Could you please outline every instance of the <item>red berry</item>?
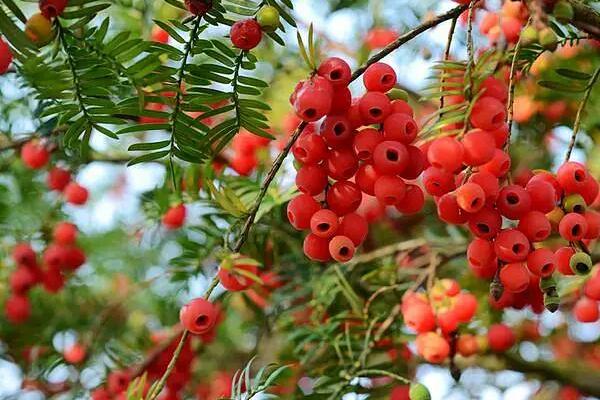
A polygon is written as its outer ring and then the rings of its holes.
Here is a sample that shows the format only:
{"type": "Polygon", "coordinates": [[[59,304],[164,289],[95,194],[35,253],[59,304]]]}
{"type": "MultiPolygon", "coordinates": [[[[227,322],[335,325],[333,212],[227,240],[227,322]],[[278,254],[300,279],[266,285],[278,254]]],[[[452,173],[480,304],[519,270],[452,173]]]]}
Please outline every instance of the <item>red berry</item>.
{"type": "Polygon", "coordinates": [[[300,137],[293,147],[292,151],[296,159],[304,164],[316,164],[326,158],[328,154],[327,147],[323,138],[319,135],[313,133],[309,133],[300,137]]]}
{"type": "Polygon", "coordinates": [[[408,164],[404,170],[400,174],[401,177],[409,180],[416,179],[420,176],[425,168],[426,160],[424,155],[420,148],[412,145],[405,145],[409,155],[409,160],[408,164]]]}
{"type": "Polygon", "coordinates": [[[500,128],[490,131],[488,131],[494,138],[495,143],[497,148],[501,149],[505,146],[507,139],[508,141],[508,137],[509,131],[508,126],[506,123],[502,125],[501,124],[500,128]]]}
{"type": "Polygon", "coordinates": [[[513,332],[509,327],[503,324],[495,324],[490,326],[487,336],[490,349],[496,352],[503,352],[511,348],[514,344],[516,340],[515,334],[513,332]]]}
{"type": "Polygon", "coordinates": [[[86,357],[86,351],[85,347],[77,343],[67,346],[64,351],[63,356],[66,361],[71,364],[78,364],[82,362],[86,357]]]}
{"type": "Polygon", "coordinates": [[[376,146],[383,141],[383,136],[376,129],[370,128],[366,128],[361,130],[355,135],[353,143],[353,148],[356,155],[359,160],[368,160],[372,159],[373,153],[376,146]]]}
{"type": "Polygon", "coordinates": [[[414,113],[412,108],[411,107],[406,101],[399,99],[395,100],[394,99],[391,103],[392,110],[392,114],[398,113],[405,114],[412,118],[414,117],[414,113]]]}
{"type": "Polygon", "coordinates": [[[349,66],[345,61],[340,58],[336,57],[330,57],[323,61],[319,66],[317,72],[319,75],[327,79],[336,87],[342,87],[346,86],[350,83],[351,75],[351,70],[349,66]]]}
{"type": "Polygon", "coordinates": [[[418,302],[403,305],[403,313],[404,323],[411,329],[418,333],[421,333],[431,331],[435,328],[436,323],[435,316],[431,307],[428,303],[418,302]]]}
{"type": "Polygon", "coordinates": [[[505,229],[498,234],[494,243],[495,251],[498,258],[503,261],[508,262],[524,261],[529,253],[530,249],[530,244],[527,238],[523,233],[516,229],[505,229]]]}
{"type": "Polygon", "coordinates": [[[470,120],[474,127],[485,130],[490,131],[500,128],[505,122],[506,114],[506,110],[503,104],[493,97],[482,97],[477,100],[473,106],[470,117],[470,120]]]}
{"type": "Polygon", "coordinates": [[[213,0],[185,0],[185,5],[188,11],[194,15],[201,16],[207,13],[212,7],[213,0]]]}
{"type": "Polygon", "coordinates": [[[8,70],[11,63],[12,63],[13,57],[12,53],[8,44],[0,36],[0,75],[5,74],[8,70]]]}
{"type": "Polygon", "coordinates": [[[438,312],[436,316],[437,326],[441,329],[442,334],[447,335],[457,331],[459,322],[455,314],[454,310],[438,312]]]}
{"type": "Polygon", "coordinates": [[[556,175],[556,179],[564,191],[568,193],[578,193],[584,190],[588,181],[588,173],[585,166],[577,162],[567,162],[562,165],[559,168],[556,175]]]}
{"type": "Polygon", "coordinates": [[[327,163],[327,172],[330,177],[336,180],[347,180],[354,176],[358,168],[358,160],[356,157],[354,152],[348,147],[332,150],[328,153],[327,163]]]}
{"type": "Polygon", "coordinates": [[[380,62],[376,62],[367,68],[363,76],[363,83],[368,91],[377,92],[386,92],[392,89],[396,83],[396,74],[392,67],[387,64],[380,62]]]}
{"type": "Polygon", "coordinates": [[[330,112],[332,102],[333,88],[329,81],[319,76],[315,76],[309,80],[300,83],[300,88],[292,95],[294,110],[299,118],[307,122],[317,121],[330,112]]]}
{"type": "Polygon", "coordinates": [[[349,120],[343,116],[333,115],[325,118],[320,128],[321,135],[328,146],[334,149],[338,149],[350,145],[354,137],[353,129],[351,127],[349,120]]]}
{"type": "Polygon", "coordinates": [[[68,0],[39,0],[39,8],[42,14],[48,19],[54,18],[62,14],[67,5],[68,0]]]}
{"type": "Polygon", "coordinates": [[[329,243],[329,251],[332,257],[335,261],[342,262],[346,262],[350,260],[353,256],[355,251],[355,247],[351,239],[345,236],[339,236],[339,235],[332,238],[329,243]]]}
{"type": "Polygon", "coordinates": [[[591,205],[595,201],[598,196],[600,192],[600,185],[596,179],[592,176],[588,174],[588,177],[586,181],[583,189],[579,192],[584,199],[587,205],[591,205]]]}
{"type": "Polygon", "coordinates": [[[27,297],[25,296],[13,294],[12,296],[8,298],[5,304],[5,314],[7,318],[11,323],[16,324],[20,324],[26,321],[30,316],[31,312],[31,308],[30,303],[27,297]]]}
{"type": "Polygon", "coordinates": [[[322,238],[330,238],[335,234],[338,229],[339,224],[338,217],[335,213],[330,210],[326,209],[322,209],[313,214],[310,221],[310,227],[312,234],[322,238]]]}
{"type": "Polygon", "coordinates": [[[50,154],[42,144],[37,141],[33,140],[24,144],[21,149],[21,158],[24,164],[28,167],[32,169],[39,169],[45,166],[48,162],[50,158],[50,154]]]}
{"type": "Polygon", "coordinates": [[[422,178],[425,189],[431,196],[441,196],[455,189],[455,183],[453,175],[451,173],[439,168],[431,166],[424,171],[422,178]]]}
{"type": "MultiPolygon", "coordinates": [[[[533,182],[542,181],[546,182],[552,185],[554,189],[555,193],[555,199],[553,205],[560,201],[563,195],[563,189],[554,175],[546,171],[540,171],[542,172],[537,172],[534,176],[530,178],[528,184],[532,184],[533,182]]],[[[532,188],[532,192],[533,191],[540,188],[532,188]]],[[[543,210],[539,210],[543,212],[543,210]]]]}
{"type": "Polygon", "coordinates": [[[359,207],[362,199],[362,193],[355,183],[347,181],[338,181],[330,187],[327,193],[327,202],[331,210],[340,216],[345,215],[354,211],[359,207]]]}
{"type": "Polygon", "coordinates": [[[12,257],[15,262],[18,266],[24,266],[32,268],[37,266],[36,258],[36,254],[32,248],[28,243],[18,243],[14,248],[12,253],[12,257]]]}
{"type": "Polygon", "coordinates": [[[468,182],[459,187],[456,191],[456,196],[458,204],[462,210],[468,213],[474,213],[478,211],[483,208],[486,202],[485,199],[485,194],[482,188],[477,183],[468,182]]]}
{"type": "Polygon", "coordinates": [[[356,183],[360,189],[360,190],[369,195],[373,196],[375,195],[374,190],[375,183],[381,175],[376,171],[372,164],[362,164],[357,171],[354,178],[356,183]]]}
{"type": "Polygon", "coordinates": [[[258,277],[258,269],[256,265],[244,264],[236,264],[231,268],[224,268],[221,265],[218,272],[218,277],[224,288],[230,291],[242,291],[248,289],[255,281],[251,277],[246,275],[245,272],[258,277]]]}
{"type": "Polygon", "coordinates": [[[185,221],[187,212],[184,204],[179,204],[169,208],[162,218],[162,222],[165,227],[170,230],[178,229],[182,227],[185,221]]]}
{"type": "Polygon", "coordinates": [[[577,321],[585,323],[589,323],[598,321],[599,317],[598,305],[596,301],[585,297],[583,297],[578,300],[573,308],[573,313],[577,321]]]}
{"type": "Polygon", "coordinates": [[[71,174],[69,170],[63,169],[59,167],[54,167],[50,169],[48,174],[47,181],[48,189],[58,191],[63,191],[66,186],[68,185],[71,180],[71,174]]]}
{"type": "Polygon", "coordinates": [[[86,262],[86,258],[85,254],[82,249],[74,246],[69,247],[64,248],[63,268],[74,271],[80,267],[86,262]]]}
{"type": "Polygon", "coordinates": [[[477,299],[473,294],[469,293],[459,293],[455,298],[454,311],[457,318],[460,323],[466,323],[470,321],[473,317],[477,309],[477,299]]]}
{"type": "Polygon", "coordinates": [[[455,139],[456,138],[446,136],[433,141],[430,146],[427,153],[427,159],[432,166],[443,169],[448,172],[454,172],[462,166],[464,150],[462,144],[455,139]]]}
{"type": "Polygon", "coordinates": [[[496,255],[494,249],[493,243],[487,240],[480,238],[474,238],[471,242],[467,248],[467,253],[466,253],[469,264],[476,268],[482,268],[492,263],[496,263],[496,255]]]}
{"type": "Polygon", "coordinates": [[[491,207],[486,206],[476,213],[469,216],[468,221],[469,228],[474,235],[486,239],[490,239],[496,236],[500,230],[502,225],[502,218],[499,212],[491,207]]]}
{"type": "Polygon", "coordinates": [[[89,194],[87,189],[80,185],[75,182],[70,182],[64,189],[63,193],[67,202],[74,205],[82,205],[86,203],[88,199],[89,194]]]}
{"type": "Polygon", "coordinates": [[[463,224],[467,222],[468,216],[461,208],[459,205],[457,197],[455,193],[446,193],[439,198],[437,202],[437,212],[440,219],[446,223],[458,225],[463,224]]]}
{"type": "Polygon", "coordinates": [[[355,246],[359,246],[365,239],[368,233],[368,224],[365,218],[356,213],[349,213],[342,218],[341,222],[337,231],[337,234],[347,237],[352,241],[355,246]]]}
{"type": "Polygon", "coordinates": [[[600,300],[600,275],[597,273],[589,279],[585,284],[584,289],[584,294],[589,298],[598,301],[600,300]]]}
{"type": "Polygon", "coordinates": [[[498,178],[490,173],[485,171],[481,171],[473,173],[469,176],[468,181],[476,184],[480,186],[483,190],[485,194],[487,204],[494,204],[498,196],[500,191],[498,178]]]}
{"type": "Polygon", "coordinates": [[[597,211],[591,210],[587,210],[583,215],[587,223],[588,228],[584,237],[586,239],[597,239],[600,235],[600,215],[597,211]]]}
{"type": "Polygon", "coordinates": [[[505,289],[515,293],[519,293],[527,290],[530,280],[529,273],[525,263],[519,262],[515,262],[513,263],[509,263],[501,267],[499,275],[501,282],[505,289]]]}
{"type": "Polygon", "coordinates": [[[296,185],[301,192],[314,196],[322,193],[326,186],[328,181],[327,176],[327,170],[322,165],[303,165],[298,172],[296,176],[296,185]]]}
{"type": "Polygon", "coordinates": [[[457,352],[464,357],[469,357],[473,355],[478,353],[479,349],[479,345],[478,341],[476,337],[470,334],[461,334],[458,338],[456,345],[457,352]]]}
{"type": "Polygon", "coordinates": [[[554,271],[556,267],[556,257],[554,253],[550,249],[546,248],[540,248],[533,251],[528,255],[527,260],[527,266],[530,272],[534,274],[542,277],[546,277],[551,276],[554,271]]]}
{"type": "Polygon", "coordinates": [[[418,128],[417,124],[411,116],[403,113],[393,113],[385,119],[383,126],[383,135],[385,140],[398,141],[407,144],[413,143],[418,133],[418,128]]]}
{"type": "Polygon", "coordinates": [[[258,165],[258,160],[254,154],[235,153],[234,157],[230,161],[229,166],[238,174],[242,176],[249,176],[258,165]]]}
{"type": "Polygon", "coordinates": [[[23,294],[33,287],[37,282],[37,276],[31,268],[23,267],[19,267],[11,273],[9,280],[10,287],[13,292],[17,294],[23,294]]]}
{"type": "Polygon", "coordinates": [[[575,275],[574,271],[570,268],[570,261],[571,257],[575,254],[575,250],[571,247],[564,246],[555,251],[556,265],[559,272],[564,275],[575,275]]]}
{"type": "Polygon", "coordinates": [[[389,99],[385,94],[378,92],[368,92],[359,99],[358,105],[360,114],[364,123],[367,124],[381,123],[391,114],[391,107],[389,99]]]}
{"type": "Polygon", "coordinates": [[[541,179],[537,179],[531,178],[525,187],[525,188],[531,199],[531,208],[545,214],[550,212],[556,207],[556,192],[552,184],[541,179]]]}
{"type": "Polygon", "coordinates": [[[383,175],[375,183],[374,190],[376,198],[383,204],[389,206],[399,204],[403,200],[406,193],[406,189],[404,181],[399,177],[388,175],[383,175]]]}
{"type": "Polygon", "coordinates": [[[131,379],[129,373],[125,371],[113,371],[108,375],[107,382],[107,388],[110,393],[114,395],[119,395],[126,391],[129,385],[131,379]]]}
{"type": "Polygon", "coordinates": [[[505,104],[508,98],[508,88],[506,84],[493,76],[490,76],[485,79],[482,82],[479,89],[480,91],[484,91],[481,97],[492,97],[501,102],[505,104]]]}
{"type": "Polygon", "coordinates": [[[409,155],[405,145],[401,143],[393,141],[383,141],[376,146],[373,155],[374,166],[378,173],[385,175],[396,175],[402,173],[406,168],[409,162],[409,155]]]}
{"type": "Polygon", "coordinates": [[[520,186],[516,185],[509,185],[501,188],[497,201],[497,207],[501,214],[506,217],[513,220],[518,220],[531,210],[531,199],[528,192],[520,186]]]}
{"type": "Polygon", "coordinates": [[[303,249],[304,253],[307,257],[313,261],[322,262],[326,262],[330,260],[331,256],[329,250],[329,239],[319,237],[311,233],[304,238],[303,249]]]}
{"type": "Polygon", "coordinates": [[[287,210],[287,216],[290,223],[295,229],[299,230],[308,229],[310,226],[310,221],[314,213],[321,209],[320,205],[309,195],[305,194],[300,194],[294,198],[288,203],[287,210]]]}
{"type": "Polygon", "coordinates": [[[423,208],[425,200],[423,190],[417,185],[411,184],[407,184],[404,199],[400,203],[395,205],[396,209],[400,212],[404,214],[414,214],[418,212],[423,208]]]}
{"type": "Polygon", "coordinates": [[[197,298],[192,300],[181,308],[179,318],[184,328],[194,334],[203,334],[209,332],[216,324],[218,317],[218,309],[214,304],[202,298],[197,298]]]}
{"type": "Polygon", "coordinates": [[[255,19],[248,19],[235,22],[231,28],[230,33],[230,37],[233,45],[238,48],[244,50],[250,50],[256,47],[260,43],[262,36],[262,31],[260,26],[255,19]]]}
{"type": "Polygon", "coordinates": [[[493,157],[496,149],[494,137],[489,133],[480,129],[474,129],[465,134],[462,140],[462,143],[464,151],[464,164],[471,166],[478,166],[489,162],[493,157]]]}
{"type": "Polygon", "coordinates": [[[509,171],[511,166],[511,160],[508,154],[503,151],[499,149],[496,149],[493,158],[488,162],[484,164],[479,167],[479,171],[483,171],[488,172],[497,177],[502,177],[506,175],[509,171]]]}
{"type": "Polygon", "coordinates": [[[416,343],[418,353],[422,355],[425,360],[434,364],[440,364],[447,358],[450,352],[450,347],[446,339],[434,332],[427,332],[417,336],[416,343]]]}
{"type": "Polygon", "coordinates": [[[544,214],[538,211],[530,211],[521,218],[518,225],[518,229],[532,242],[539,242],[545,240],[551,234],[552,230],[550,222],[544,214]]]}
{"type": "Polygon", "coordinates": [[[54,227],[53,236],[54,241],[62,245],[68,245],[74,243],[77,237],[77,229],[75,225],[71,223],[67,222],[60,222],[54,227]]]}
{"type": "MultiPolygon", "coordinates": [[[[350,108],[352,104],[352,95],[348,87],[334,87],[332,98],[332,102],[330,112],[330,114],[334,115],[341,114],[346,114],[350,108]]],[[[351,124],[352,128],[354,126],[351,124]]]]}
{"type": "Polygon", "coordinates": [[[571,242],[580,240],[584,238],[587,232],[588,226],[585,217],[579,214],[575,213],[568,213],[560,220],[559,227],[559,232],[562,237],[566,240],[571,242]]]}

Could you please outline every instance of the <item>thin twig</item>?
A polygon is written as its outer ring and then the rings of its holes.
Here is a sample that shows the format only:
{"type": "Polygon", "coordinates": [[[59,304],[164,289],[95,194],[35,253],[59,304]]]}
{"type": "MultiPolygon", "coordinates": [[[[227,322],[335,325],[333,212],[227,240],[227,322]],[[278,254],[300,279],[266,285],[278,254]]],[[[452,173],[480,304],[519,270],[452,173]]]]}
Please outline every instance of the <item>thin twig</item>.
{"type": "MultiPolygon", "coordinates": [[[[449,31],[445,49],[444,54],[444,61],[448,61],[450,56],[451,45],[452,43],[455,30],[458,18],[459,17],[454,17],[452,20],[451,26],[449,31]]],[[[442,71],[441,84],[442,84],[440,89],[442,93],[444,91],[445,75],[442,71]]],[[[445,96],[441,94],[440,99],[440,109],[444,109],[444,100],[445,96]]],[[[440,113],[439,119],[441,120],[443,116],[443,113],[440,113]]]]}
{"type": "Polygon", "coordinates": [[[569,145],[565,157],[564,162],[570,161],[569,160],[572,152],[575,146],[576,142],[576,138],[579,131],[583,111],[588,101],[593,87],[598,79],[600,75],[600,68],[597,68],[593,75],[589,81],[583,98],[578,108],[569,145]]]}

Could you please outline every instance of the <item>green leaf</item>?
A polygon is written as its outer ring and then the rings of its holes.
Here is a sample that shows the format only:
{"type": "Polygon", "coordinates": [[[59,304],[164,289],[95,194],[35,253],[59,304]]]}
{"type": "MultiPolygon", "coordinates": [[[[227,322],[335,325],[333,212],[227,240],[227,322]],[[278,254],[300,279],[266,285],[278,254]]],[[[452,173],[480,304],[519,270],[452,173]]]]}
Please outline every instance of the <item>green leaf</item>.
{"type": "Polygon", "coordinates": [[[587,81],[591,79],[592,75],[588,73],[583,72],[569,69],[565,68],[559,68],[555,70],[557,74],[558,74],[564,77],[579,80],[587,81]]]}
{"type": "Polygon", "coordinates": [[[154,142],[138,143],[134,144],[130,146],[129,145],[128,151],[147,151],[158,150],[168,146],[172,142],[169,140],[166,140],[162,141],[154,142]]]}
{"type": "Polygon", "coordinates": [[[165,150],[163,151],[159,151],[151,153],[148,153],[130,160],[127,165],[130,166],[140,163],[148,162],[157,160],[163,158],[169,154],[170,152],[169,150],[165,150]]]}
{"type": "Polygon", "coordinates": [[[252,86],[265,88],[268,87],[268,84],[262,80],[250,77],[242,76],[238,76],[238,81],[244,84],[252,86]]]}
{"type": "Polygon", "coordinates": [[[560,91],[568,92],[572,93],[583,92],[587,89],[584,87],[578,87],[577,85],[560,83],[561,82],[543,80],[538,82],[538,85],[550,89],[560,91]]]}
{"type": "Polygon", "coordinates": [[[8,7],[19,20],[24,23],[28,20],[26,17],[20,9],[14,2],[13,0],[3,0],[4,4],[8,7]]]}
{"type": "Polygon", "coordinates": [[[310,59],[306,50],[304,44],[303,40],[299,31],[297,31],[297,38],[300,54],[303,59],[310,70],[314,70],[314,68],[311,63],[310,59]]]}
{"type": "Polygon", "coordinates": [[[156,20],[153,20],[158,26],[164,30],[175,40],[180,43],[186,43],[186,41],[182,36],[177,33],[175,29],[166,23],[162,21],[158,20],[154,19],[156,20]]]}

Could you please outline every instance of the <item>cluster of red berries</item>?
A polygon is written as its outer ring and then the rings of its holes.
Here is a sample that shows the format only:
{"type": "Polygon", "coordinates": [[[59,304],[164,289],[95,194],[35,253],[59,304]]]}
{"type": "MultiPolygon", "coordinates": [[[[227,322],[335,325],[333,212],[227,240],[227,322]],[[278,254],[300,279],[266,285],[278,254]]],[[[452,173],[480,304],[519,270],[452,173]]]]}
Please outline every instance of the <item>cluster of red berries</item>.
{"type": "Polygon", "coordinates": [[[43,251],[41,267],[38,262],[36,253],[28,243],[19,243],[13,250],[13,256],[16,266],[10,277],[10,285],[12,293],[5,305],[5,314],[9,321],[16,323],[23,323],[30,317],[31,309],[27,294],[36,284],[41,284],[45,290],[54,294],[63,288],[67,277],[85,263],[86,259],[85,254],[82,249],[76,246],[77,228],[69,222],[61,222],[55,226],[53,233],[53,242],[43,251]]]}
{"type": "Polygon", "coordinates": [[[270,142],[270,139],[255,135],[245,130],[241,130],[234,138],[231,143],[232,153],[229,161],[229,165],[237,174],[244,176],[248,176],[255,170],[258,165],[260,152],[266,150],[270,142]]]}
{"type": "Polygon", "coordinates": [[[462,292],[458,283],[451,279],[441,279],[429,290],[428,294],[407,291],[403,298],[401,309],[404,321],[407,326],[418,334],[416,341],[417,352],[428,362],[438,364],[444,361],[450,353],[450,337],[457,333],[460,324],[468,323],[473,317],[477,309],[477,301],[474,295],[467,292],[462,292]]]}
{"type": "Polygon", "coordinates": [[[522,28],[526,23],[529,15],[527,7],[524,3],[511,1],[505,1],[502,5],[500,12],[487,12],[482,19],[479,25],[481,33],[487,36],[491,44],[498,43],[503,35],[506,42],[513,44],[517,42],[522,28]]]}
{"type": "MultiPolygon", "coordinates": [[[[52,167],[48,173],[47,182],[48,188],[53,191],[61,192],[65,200],[69,203],[75,205],[83,205],[88,201],[89,194],[87,189],[72,180],[71,173],[67,170],[60,167],[52,167]]],[[[21,147],[21,159],[26,166],[31,169],[38,170],[43,168],[50,162],[51,153],[41,141],[35,140],[30,140],[21,147]]]]}
{"type": "Polygon", "coordinates": [[[326,262],[332,259],[344,263],[352,258],[356,248],[364,241],[368,232],[368,224],[364,217],[355,212],[361,204],[364,195],[375,196],[382,206],[394,206],[401,212],[407,214],[418,212],[424,204],[424,194],[419,186],[409,182],[419,177],[425,164],[424,156],[419,148],[412,145],[419,131],[412,110],[404,100],[391,100],[387,93],[396,85],[396,74],[390,66],[384,63],[374,63],[366,69],[363,79],[367,92],[360,98],[353,101],[348,86],[351,80],[350,68],[344,60],[333,57],[322,62],[314,76],[298,83],[290,99],[298,118],[310,123],[295,143],[292,151],[297,162],[301,164],[296,177],[296,184],[302,194],[291,200],[287,209],[287,216],[293,227],[299,230],[311,229],[304,242],[304,252],[313,261],[326,262]],[[317,134],[314,123],[324,117],[317,134]]]}
{"type": "Polygon", "coordinates": [[[582,297],[574,304],[573,311],[574,316],[577,321],[586,323],[595,322],[600,319],[600,315],[598,307],[598,303],[600,300],[600,270],[596,270],[592,276],[588,279],[583,288],[583,292],[582,297]]]}

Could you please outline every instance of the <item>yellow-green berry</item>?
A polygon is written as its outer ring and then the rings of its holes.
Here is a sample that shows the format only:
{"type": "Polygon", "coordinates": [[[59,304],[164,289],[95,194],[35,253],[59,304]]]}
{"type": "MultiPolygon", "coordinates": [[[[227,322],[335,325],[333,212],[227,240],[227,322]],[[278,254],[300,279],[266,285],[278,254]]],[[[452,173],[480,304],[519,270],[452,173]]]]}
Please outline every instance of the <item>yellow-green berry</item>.
{"type": "Polygon", "coordinates": [[[572,194],[567,196],[564,200],[564,207],[567,212],[573,212],[581,214],[585,212],[586,208],[586,204],[584,198],[579,194],[572,194]]]}
{"type": "Polygon", "coordinates": [[[409,394],[410,400],[430,400],[431,396],[429,391],[426,386],[423,385],[419,383],[414,383],[410,385],[409,394]]]}
{"type": "Polygon", "coordinates": [[[570,266],[573,271],[574,272],[579,275],[587,275],[590,271],[592,267],[592,262],[591,258],[587,253],[583,252],[577,252],[571,256],[569,263],[570,266]]]}
{"type": "Polygon", "coordinates": [[[270,6],[261,7],[256,16],[257,21],[263,30],[267,32],[274,32],[278,28],[280,21],[280,16],[279,12],[276,7],[270,6]]]}

